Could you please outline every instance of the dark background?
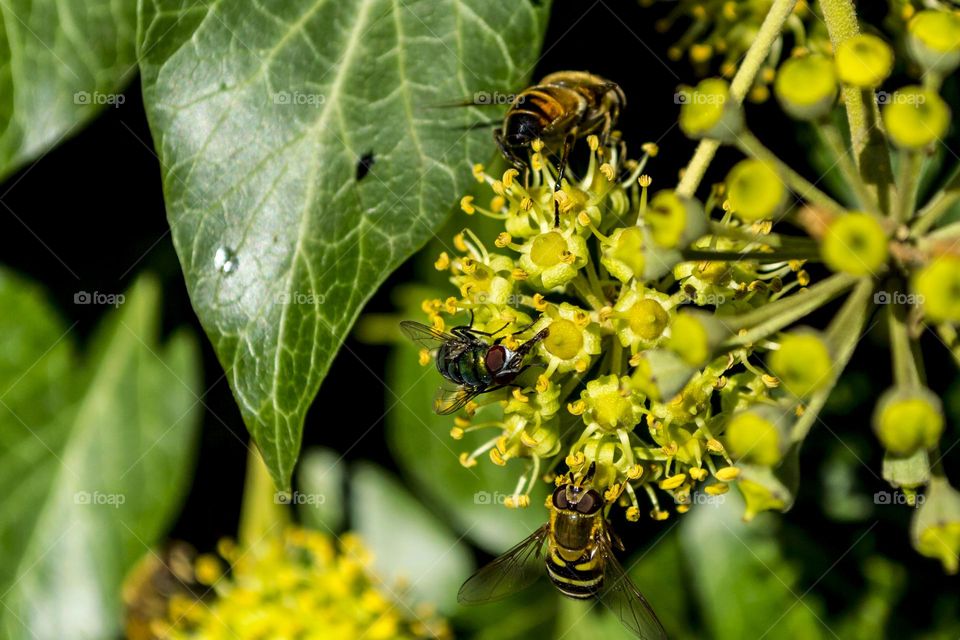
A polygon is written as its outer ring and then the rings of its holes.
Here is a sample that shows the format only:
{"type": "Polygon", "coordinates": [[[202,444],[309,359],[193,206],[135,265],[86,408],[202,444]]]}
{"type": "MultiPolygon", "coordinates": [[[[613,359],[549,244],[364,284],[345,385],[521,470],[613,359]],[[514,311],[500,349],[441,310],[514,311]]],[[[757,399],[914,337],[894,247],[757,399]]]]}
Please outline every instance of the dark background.
{"type": "MultiPolygon", "coordinates": [[[[84,131],[7,181],[0,189],[0,251],[7,266],[45,285],[69,323],[77,321],[80,334],[87,336],[106,311],[103,307],[72,304],[76,291],[123,292],[140,272],[151,271],[162,280],[164,291],[163,323],[167,329],[188,324],[202,341],[206,384],[204,425],[193,486],[171,535],[209,550],[219,537],[236,533],[245,464],[247,435],[220,366],[191,309],[168,230],[161,190],[161,170],[154,152],[136,79],[119,108],[109,108],[84,131]]],[[[829,428],[817,424],[804,447],[801,464],[805,474],[797,506],[785,516],[782,533],[788,557],[796,562],[802,585],[811,586],[856,540],[874,518],[883,520],[816,587],[831,608],[844,606],[862,589],[861,561],[877,552],[904,564],[926,592],[956,598],[956,583],[944,577],[937,563],[917,556],[908,543],[909,508],[878,508],[867,522],[839,523],[824,517],[825,494],[819,472],[825,459],[838,451],[851,450],[879,475],[881,456],[868,426],[872,399],[890,383],[888,354],[880,335],[865,338],[843,383],[852,402],[822,416],[829,428]]],[[[650,51],[664,52],[679,33],[658,34],[652,26],[665,7],[645,11],[630,1],[598,3],[558,0],[555,4],[543,55],[534,77],[562,69],[587,69],[620,83],[629,99],[619,127],[635,148],[648,139],[659,143],[662,153],[649,167],[655,186],[671,185],[695,147],[673,126],[679,109],[672,98],[677,85],[696,79],[686,63],[661,63],[650,51]]],[[[336,358],[305,426],[304,446],[323,445],[346,453],[346,459],[371,459],[393,469],[382,431],[385,347],[364,345],[351,338],[336,358]],[[357,398],[358,389],[369,390],[369,402],[350,401],[350,416],[338,416],[336,409],[342,397],[357,398]]],[[[804,156],[804,139],[786,125],[774,102],[748,107],[748,122],[762,140],[796,165],[804,156]]],[[[942,349],[927,348],[930,385],[944,394],[956,375],[942,349]]],[[[389,293],[395,284],[415,277],[409,263],[394,274],[369,305],[368,311],[391,312],[389,293]]],[[[916,589],[900,607],[928,620],[937,605],[916,589]]],[[[857,489],[868,494],[888,488],[861,465],[855,465],[857,489]]],[[[737,154],[723,150],[704,182],[721,180],[737,154]]],[[[639,544],[657,534],[657,524],[643,522],[624,533],[639,544]]],[[[943,440],[948,447],[958,435],[952,424],[943,440]]],[[[958,462],[956,450],[946,459],[948,469],[958,462]]],[[[802,172],[815,179],[808,165],[800,165],[802,172]]]]}

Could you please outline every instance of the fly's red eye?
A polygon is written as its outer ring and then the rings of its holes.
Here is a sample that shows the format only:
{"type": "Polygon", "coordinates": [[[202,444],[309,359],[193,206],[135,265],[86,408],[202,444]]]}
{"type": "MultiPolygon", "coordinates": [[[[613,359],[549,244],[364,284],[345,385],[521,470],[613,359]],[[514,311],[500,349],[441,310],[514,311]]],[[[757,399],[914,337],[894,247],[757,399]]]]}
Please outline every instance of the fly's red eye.
{"type": "Polygon", "coordinates": [[[485,357],[485,364],[488,371],[495,374],[504,368],[507,358],[506,350],[503,346],[495,345],[488,350],[485,357]]]}
{"type": "Polygon", "coordinates": [[[561,486],[556,489],[553,495],[553,504],[555,508],[564,510],[569,509],[570,506],[566,496],[565,487],[561,486]]]}

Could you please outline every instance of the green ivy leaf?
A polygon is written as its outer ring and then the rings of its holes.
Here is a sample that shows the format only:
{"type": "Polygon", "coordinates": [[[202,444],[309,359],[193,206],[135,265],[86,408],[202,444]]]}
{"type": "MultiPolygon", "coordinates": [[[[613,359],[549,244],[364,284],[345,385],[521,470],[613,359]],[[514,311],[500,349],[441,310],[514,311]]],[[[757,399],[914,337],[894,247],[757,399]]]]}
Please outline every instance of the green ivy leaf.
{"type": "Polygon", "coordinates": [[[193,305],[217,352],[245,420],[279,488],[287,489],[300,447],[304,417],[333,358],[362,307],[386,276],[432,236],[471,177],[468,163],[487,159],[494,150],[489,131],[464,128],[482,117],[479,110],[429,108],[482,91],[508,91],[523,84],[539,50],[548,9],[526,0],[293,0],[264,4],[248,0],[184,3],[179,0],[141,0],[141,40],[144,97],[161,164],[169,220],[193,305]],[[368,175],[359,180],[358,163],[372,153],[368,175]]]}
{"type": "Polygon", "coordinates": [[[118,93],[135,72],[137,66],[135,54],[136,6],[133,1],[85,0],[81,2],[63,2],[56,0],[6,0],[0,4],[0,174],[0,181],[24,164],[37,157],[77,130],[103,108],[122,104],[124,97],[118,93]]]}
{"type": "Polygon", "coordinates": [[[414,602],[426,602],[437,606],[439,610],[448,615],[458,609],[456,598],[460,583],[470,575],[473,564],[467,549],[445,524],[414,498],[396,479],[380,468],[369,463],[360,463],[354,467],[351,479],[352,498],[350,502],[352,526],[373,554],[375,572],[390,585],[404,584],[408,586],[414,602]]]}
{"type": "Polygon", "coordinates": [[[0,637],[11,639],[117,638],[121,619],[120,587],[127,570],[157,542],[176,513],[191,468],[193,446],[199,421],[200,363],[195,340],[179,332],[164,346],[157,345],[159,286],[153,280],[140,280],[117,311],[113,310],[93,341],[90,356],[82,362],[75,356],[72,337],[38,290],[5,271],[0,271],[0,418],[0,492],[4,497],[4,508],[0,514],[0,601],[0,637]]]}
{"type": "Polygon", "coordinates": [[[684,516],[680,528],[680,537],[691,578],[709,636],[718,640],[767,637],[802,638],[814,639],[833,636],[824,624],[825,614],[823,605],[811,594],[807,594],[799,583],[799,569],[787,561],[772,530],[775,520],[771,514],[762,514],[750,523],[743,523],[741,516],[745,505],[738,494],[730,491],[712,504],[699,505],[684,516]]]}

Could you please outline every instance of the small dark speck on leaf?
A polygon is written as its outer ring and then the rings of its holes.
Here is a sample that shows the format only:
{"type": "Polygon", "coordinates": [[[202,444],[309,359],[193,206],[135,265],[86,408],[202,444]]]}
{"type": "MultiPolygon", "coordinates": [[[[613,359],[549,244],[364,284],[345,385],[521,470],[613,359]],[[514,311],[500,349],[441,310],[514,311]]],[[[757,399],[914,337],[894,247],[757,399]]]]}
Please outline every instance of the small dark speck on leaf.
{"type": "Polygon", "coordinates": [[[364,154],[359,160],[356,167],[356,180],[359,181],[366,177],[375,161],[374,153],[371,151],[364,154]]]}

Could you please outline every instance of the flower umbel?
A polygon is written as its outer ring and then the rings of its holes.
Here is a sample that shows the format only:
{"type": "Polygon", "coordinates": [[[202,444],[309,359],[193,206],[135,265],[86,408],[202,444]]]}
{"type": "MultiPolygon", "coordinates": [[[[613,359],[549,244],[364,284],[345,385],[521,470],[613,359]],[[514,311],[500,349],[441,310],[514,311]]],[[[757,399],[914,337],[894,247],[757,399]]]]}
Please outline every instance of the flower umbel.
{"type": "Polygon", "coordinates": [[[476,398],[458,419],[457,430],[490,430],[488,443],[460,458],[469,467],[487,453],[494,464],[516,468],[520,477],[508,506],[525,506],[537,480],[561,481],[596,465],[595,488],[632,521],[645,512],[658,521],[687,510],[698,490],[719,496],[735,484],[746,497],[746,518],[768,509],[789,510],[797,491],[799,450],[875,313],[889,327],[894,385],[877,403],[872,429],[884,451],[884,477],[915,496],[926,484],[940,509],[914,528],[916,548],[956,571],[955,497],[940,466],[939,441],[946,427],[940,400],[927,387],[917,341],[924,330],[932,328],[960,361],[960,223],[942,223],[960,197],[956,168],[937,184],[927,158],[950,132],[952,115],[942,92],[943,78],[960,64],[960,17],[944,3],[932,0],[919,13],[911,3],[899,3],[893,24],[905,41],[898,46],[870,30],[822,29],[837,16],[817,16],[807,3],[680,1],[666,28],[682,15],[695,23],[672,54],[677,58],[685,50],[704,69],[715,56],[727,56],[719,77],[709,77],[677,94],[680,130],[700,144],[678,185],[655,185],[644,169],[657,154],[656,145],[644,144],[639,159],[631,159],[618,135],[588,138],[589,162],[580,178],[571,169],[557,190],[557,168],[535,143],[526,177],[513,168],[499,177],[475,166],[475,176],[494,192],[490,207],[482,210],[468,198],[464,210],[500,220],[504,229],[493,240],[465,231],[454,239],[458,255],[444,254],[436,261],[462,295],[423,305],[434,327],[464,324],[468,313],[481,331],[503,330],[495,336],[509,347],[549,329],[524,362],[529,368],[509,387],[476,398]],[[764,100],[771,84],[786,116],[815,127],[822,150],[850,189],[841,194],[829,194],[765,146],[751,131],[744,99],[764,100]],[[707,166],[723,144],[744,155],[721,182],[695,198],[707,166]],[[910,70],[923,70],[922,84],[886,88],[898,75],[904,50],[912,56],[910,70]],[[820,330],[802,326],[808,316],[841,298],[830,324],[820,330]],[[944,185],[923,203],[927,183],[944,185]],[[741,69],[726,66],[743,57],[741,69]]]}
{"type": "Polygon", "coordinates": [[[157,636],[174,640],[200,639],[211,640],[242,638],[285,638],[305,640],[350,640],[360,637],[382,640],[451,637],[449,627],[431,611],[419,606],[416,610],[400,604],[370,570],[370,556],[357,537],[347,533],[337,542],[317,532],[291,527],[281,536],[269,537],[249,548],[241,549],[226,540],[219,545],[220,557],[210,555],[200,556],[195,563],[194,573],[201,584],[209,585],[215,595],[212,600],[202,602],[180,595],[170,599],[167,619],[155,621],[157,636]]]}

